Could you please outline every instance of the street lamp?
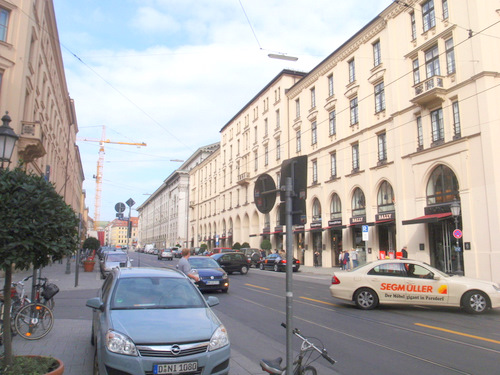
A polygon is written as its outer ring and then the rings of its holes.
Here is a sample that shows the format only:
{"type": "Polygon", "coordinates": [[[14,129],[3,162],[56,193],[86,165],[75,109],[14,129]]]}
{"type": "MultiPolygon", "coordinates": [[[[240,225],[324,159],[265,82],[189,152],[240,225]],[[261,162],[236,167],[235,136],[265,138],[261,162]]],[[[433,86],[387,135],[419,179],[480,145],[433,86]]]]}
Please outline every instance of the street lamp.
{"type": "MultiPolygon", "coordinates": [[[[455,229],[458,229],[458,218],[460,214],[461,209],[460,202],[456,200],[455,200],[451,203],[450,208],[451,212],[455,222],[455,229]]],[[[461,266],[461,250],[459,246],[459,240],[457,236],[456,238],[456,245],[455,250],[457,254],[457,269],[456,274],[459,275],[464,275],[464,273],[461,266]]]]}
{"type": "Polygon", "coordinates": [[[11,119],[7,112],[1,119],[2,123],[4,123],[0,127],[0,158],[1,162],[0,169],[4,169],[4,162],[7,161],[7,167],[10,165],[11,159],[15,144],[19,137],[13,130],[9,125],[11,119]]]}

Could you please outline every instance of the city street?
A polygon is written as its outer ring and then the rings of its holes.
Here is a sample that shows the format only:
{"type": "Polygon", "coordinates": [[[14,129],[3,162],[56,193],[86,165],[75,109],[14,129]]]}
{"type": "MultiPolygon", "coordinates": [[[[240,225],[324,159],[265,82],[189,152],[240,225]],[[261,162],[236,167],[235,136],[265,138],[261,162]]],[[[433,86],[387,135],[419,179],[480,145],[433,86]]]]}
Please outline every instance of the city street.
{"type": "MultiPolygon", "coordinates": [[[[497,365],[500,352],[500,310],[490,311],[481,316],[469,315],[458,309],[448,308],[426,308],[414,306],[383,306],[371,311],[357,310],[353,304],[331,298],[328,290],[331,271],[319,268],[305,267],[299,272],[293,274],[294,282],[293,288],[294,298],[293,310],[294,324],[303,334],[320,340],[329,353],[337,362],[333,367],[321,358],[314,363],[320,374],[401,374],[403,370],[405,374],[491,374],[498,373],[497,365]]],[[[218,297],[221,303],[213,308],[228,330],[232,346],[231,375],[263,374],[258,364],[261,358],[285,357],[285,330],[279,325],[285,321],[285,274],[251,268],[247,275],[231,274],[229,294],[211,293],[218,297]]],[[[40,341],[27,341],[15,336],[14,342],[15,352],[21,354],[59,353],[69,365],[65,374],[76,375],[91,374],[93,349],[90,343],[91,310],[85,306],[86,299],[94,296],[101,281],[97,269],[90,275],[80,270],[80,285],[76,290],[69,280],[74,279],[74,263],[70,274],[55,281],[62,290],[56,297],[55,322],[53,331],[40,341]]],[[[178,261],[158,261],[155,255],[130,253],[134,266],[174,267],[178,261]]],[[[45,269],[45,276],[50,277],[53,270],[64,266],[55,265],[45,269]]],[[[294,339],[294,351],[298,351],[299,339],[294,339]]],[[[13,279],[17,280],[22,276],[17,273],[13,279]]]]}

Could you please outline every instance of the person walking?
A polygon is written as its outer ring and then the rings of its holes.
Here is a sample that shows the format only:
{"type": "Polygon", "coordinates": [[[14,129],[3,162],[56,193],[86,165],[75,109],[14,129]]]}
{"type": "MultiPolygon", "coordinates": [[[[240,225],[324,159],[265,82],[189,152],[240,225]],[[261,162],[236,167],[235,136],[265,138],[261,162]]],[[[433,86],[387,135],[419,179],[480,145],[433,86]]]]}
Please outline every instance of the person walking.
{"type": "Polygon", "coordinates": [[[317,249],[314,253],[314,257],[313,261],[314,263],[314,267],[318,267],[319,265],[319,258],[320,254],[318,250],[317,249]]]}
{"type": "Polygon", "coordinates": [[[353,268],[356,268],[358,265],[358,261],[357,252],[355,248],[351,249],[350,259],[352,260],[353,268]]]}
{"type": "Polygon", "coordinates": [[[344,270],[343,255],[344,257],[343,251],[340,251],[339,254],[338,258],[339,262],[339,263],[341,270],[344,270]]]}
{"type": "Polygon", "coordinates": [[[402,258],[404,259],[408,258],[407,246],[404,246],[401,251],[402,253],[402,258]]]}
{"type": "Polygon", "coordinates": [[[345,250],[343,259],[345,268],[344,269],[349,271],[350,269],[350,259],[349,252],[345,250]]]}
{"type": "Polygon", "coordinates": [[[192,279],[196,282],[200,280],[198,275],[196,274],[191,273],[192,268],[188,260],[191,254],[190,249],[186,248],[183,248],[181,252],[181,258],[177,265],[177,269],[181,271],[187,276],[192,279]]]}

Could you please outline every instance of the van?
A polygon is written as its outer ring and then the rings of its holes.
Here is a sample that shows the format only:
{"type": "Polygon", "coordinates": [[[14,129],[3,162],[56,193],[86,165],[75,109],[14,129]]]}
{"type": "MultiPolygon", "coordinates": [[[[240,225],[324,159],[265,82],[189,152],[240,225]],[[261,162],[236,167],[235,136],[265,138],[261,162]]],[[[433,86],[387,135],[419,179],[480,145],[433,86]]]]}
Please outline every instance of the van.
{"type": "Polygon", "coordinates": [[[152,253],[154,246],[153,244],[146,244],[144,249],[144,253],[152,253]]]}

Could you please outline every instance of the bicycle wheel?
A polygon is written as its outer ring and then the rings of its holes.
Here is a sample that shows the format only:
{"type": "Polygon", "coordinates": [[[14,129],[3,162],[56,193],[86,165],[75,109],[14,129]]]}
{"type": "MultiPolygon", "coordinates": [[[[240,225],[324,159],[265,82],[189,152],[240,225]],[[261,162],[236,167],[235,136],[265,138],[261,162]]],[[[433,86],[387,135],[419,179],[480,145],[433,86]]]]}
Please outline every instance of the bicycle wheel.
{"type": "Polygon", "coordinates": [[[302,369],[301,374],[304,375],[317,375],[317,371],[314,367],[309,365],[303,368],[302,369]]]}
{"type": "Polygon", "coordinates": [[[54,309],[55,303],[54,298],[50,298],[52,299],[45,300],[44,299],[43,304],[45,304],[49,309],[53,311],[54,309]]]}
{"type": "Polygon", "coordinates": [[[15,328],[19,335],[26,339],[33,340],[39,339],[45,336],[52,328],[54,320],[52,312],[47,306],[39,303],[31,303],[21,308],[15,319],[15,328]]]}

